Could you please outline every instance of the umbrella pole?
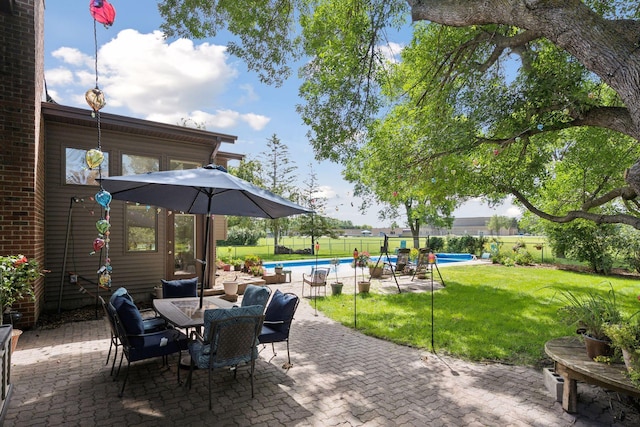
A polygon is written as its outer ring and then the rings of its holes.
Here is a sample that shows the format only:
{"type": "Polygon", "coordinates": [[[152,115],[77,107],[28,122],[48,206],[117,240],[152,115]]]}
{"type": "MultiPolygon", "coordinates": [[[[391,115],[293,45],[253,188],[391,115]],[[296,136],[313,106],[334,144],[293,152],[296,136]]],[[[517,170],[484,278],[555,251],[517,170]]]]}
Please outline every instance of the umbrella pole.
{"type": "Polygon", "coordinates": [[[208,248],[209,230],[211,206],[211,197],[209,197],[208,206],[208,212],[206,216],[205,223],[205,233],[203,255],[202,278],[201,282],[200,297],[200,304],[199,308],[201,309],[203,308],[203,304],[205,285],[205,281],[207,277],[205,274],[207,274],[206,270],[208,263],[208,248]]]}

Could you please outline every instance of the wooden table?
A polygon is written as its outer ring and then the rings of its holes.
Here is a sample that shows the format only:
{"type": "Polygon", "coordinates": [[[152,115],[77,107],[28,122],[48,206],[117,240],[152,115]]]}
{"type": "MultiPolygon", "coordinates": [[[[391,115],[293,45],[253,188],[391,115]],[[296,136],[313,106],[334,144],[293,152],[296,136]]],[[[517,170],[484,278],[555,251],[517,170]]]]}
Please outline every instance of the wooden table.
{"type": "Polygon", "coordinates": [[[556,372],[564,378],[562,406],[565,411],[572,413],[577,412],[577,380],[592,384],[611,390],[633,396],[640,397],[640,388],[635,387],[626,375],[626,368],[623,363],[609,364],[595,362],[587,357],[584,343],[577,337],[563,337],[548,341],[545,345],[545,353],[554,360],[556,372]]]}
{"type": "Polygon", "coordinates": [[[179,328],[187,328],[200,327],[204,325],[204,311],[208,309],[225,308],[233,307],[233,303],[217,297],[203,297],[203,305],[202,309],[199,308],[200,302],[200,297],[180,298],[158,299],[153,299],[153,306],[160,316],[164,318],[169,322],[179,328]]]}

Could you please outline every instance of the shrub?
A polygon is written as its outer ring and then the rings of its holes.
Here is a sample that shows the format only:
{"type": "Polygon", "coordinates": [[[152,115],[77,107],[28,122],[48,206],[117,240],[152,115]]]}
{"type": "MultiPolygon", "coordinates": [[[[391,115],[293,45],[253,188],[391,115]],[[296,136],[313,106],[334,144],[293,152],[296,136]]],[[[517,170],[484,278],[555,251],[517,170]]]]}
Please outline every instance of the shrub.
{"type": "Polygon", "coordinates": [[[227,235],[227,239],[222,241],[218,241],[218,245],[223,246],[253,246],[257,244],[260,238],[264,237],[264,232],[256,229],[252,229],[236,227],[231,227],[233,228],[229,228],[227,235]]]}
{"type": "Polygon", "coordinates": [[[547,234],[550,242],[556,253],[565,252],[567,256],[582,262],[587,262],[595,273],[610,274],[613,263],[613,254],[617,238],[618,228],[610,224],[595,224],[595,223],[578,219],[569,224],[551,224],[547,225],[547,234]]]}
{"type": "Polygon", "coordinates": [[[429,237],[428,242],[428,248],[429,248],[435,252],[438,252],[444,249],[445,245],[445,241],[441,237],[437,237],[433,236],[435,237],[429,237]]]}
{"type": "Polygon", "coordinates": [[[514,260],[515,264],[520,265],[530,265],[534,264],[532,255],[523,247],[520,247],[516,252],[514,256],[514,260]]]}
{"type": "Polygon", "coordinates": [[[483,250],[484,245],[487,241],[486,238],[482,237],[475,238],[475,237],[468,235],[458,237],[450,237],[447,241],[447,251],[454,253],[466,253],[479,255],[483,250]]]}

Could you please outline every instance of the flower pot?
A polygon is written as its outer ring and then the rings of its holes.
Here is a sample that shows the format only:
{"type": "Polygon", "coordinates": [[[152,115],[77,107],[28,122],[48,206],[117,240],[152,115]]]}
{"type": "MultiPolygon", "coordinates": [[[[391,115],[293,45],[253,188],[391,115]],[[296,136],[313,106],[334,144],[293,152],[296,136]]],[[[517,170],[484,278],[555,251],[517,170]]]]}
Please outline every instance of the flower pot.
{"type": "Polygon", "coordinates": [[[228,271],[226,272],[230,271],[231,267],[231,265],[229,264],[225,264],[223,267],[223,271],[228,271]]]}
{"type": "Polygon", "coordinates": [[[246,289],[247,283],[238,283],[238,287],[237,292],[238,295],[243,295],[246,289]]]}
{"type": "Polygon", "coordinates": [[[600,356],[613,356],[613,351],[610,346],[610,342],[608,341],[597,339],[587,335],[583,335],[585,343],[587,355],[590,359],[600,356]]]}
{"type": "Polygon", "coordinates": [[[625,348],[621,348],[624,363],[628,371],[630,371],[634,369],[634,366],[638,365],[637,364],[637,357],[635,353],[631,350],[625,348]]]}
{"type": "Polygon", "coordinates": [[[369,270],[370,276],[373,278],[378,278],[382,277],[383,272],[383,268],[380,266],[376,267],[370,267],[369,270]]]}
{"type": "Polygon", "coordinates": [[[18,342],[19,338],[21,335],[23,331],[18,329],[14,329],[12,330],[11,347],[11,353],[15,352],[18,342]]]}
{"type": "Polygon", "coordinates": [[[275,269],[275,273],[278,274],[282,274],[283,268],[284,267],[276,267],[275,269]]]}
{"type": "Polygon", "coordinates": [[[343,283],[339,282],[335,283],[332,283],[331,286],[332,291],[332,295],[339,295],[342,293],[343,283]]]}
{"type": "Polygon", "coordinates": [[[223,282],[224,291],[226,295],[237,295],[238,289],[238,283],[234,281],[229,281],[231,282],[223,282]]]}
{"type": "Polygon", "coordinates": [[[369,293],[370,289],[370,282],[368,281],[359,281],[358,284],[358,292],[361,293],[369,293]]]}

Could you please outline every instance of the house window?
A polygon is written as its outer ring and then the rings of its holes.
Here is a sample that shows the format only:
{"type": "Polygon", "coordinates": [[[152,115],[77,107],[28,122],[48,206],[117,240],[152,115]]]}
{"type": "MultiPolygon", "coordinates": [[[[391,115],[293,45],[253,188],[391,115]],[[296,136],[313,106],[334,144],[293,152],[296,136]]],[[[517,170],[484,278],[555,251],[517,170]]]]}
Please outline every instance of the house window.
{"type": "MultiPolygon", "coordinates": [[[[128,203],[125,207],[126,235],[127,243],[127,251],[132,252],[152,252],[157,250],[157,232],[158,228],[157,224],[158,210],[156,207],[128,203]]],[[[123,154],[122,157],[122,175],[126,175],[157,171],[159,170],[159,159],[153,157],[123,154]]]]}
{"type": "Polygon", "coordinates": [[[126,210],[127,244],[127,250],[131,252],[145,252],[156,251],[157,247],[157,208],[149,206],[126,204],[126,210]]]}
{"type": "Polygon", "coordinates": [[[194,169],[202,166],[201,163],[189,161],[171,160],[170,161],[170,170],[181,170],[194,169]]]}
{"type": "MultiPolygon", "coordinates": [[[[180,214],[176,213],[174,216],[174,235],[175,245],[174,256],[175,262],[174,275],[192,275],[197,274],[196,254],[195,250],[196,242],[196,216],[192,214],[180,214]]],[[[186,170],[200,167],[201,163],[190,161],[170,160],[169,164],[170,170],[186,170]]]]}
{"type": "Polygon", "coordinates": [[[104,159],[100,166],[100,170],[96,169],[89,169],[86,162],[86,154],[88,150],[72,148],[65,148],[65,184],[88,185],[98,186],[97,180],[100,176],[105,177],[109,177],[109,154],[103,151],[104,159]]]}
{"type": "Polygon", "coordinates": [[[158,158],[144,156],[123,154],[122,159],[122,175],[140,174],[142,173],[159,171],[159,162],[158,158]]]}

